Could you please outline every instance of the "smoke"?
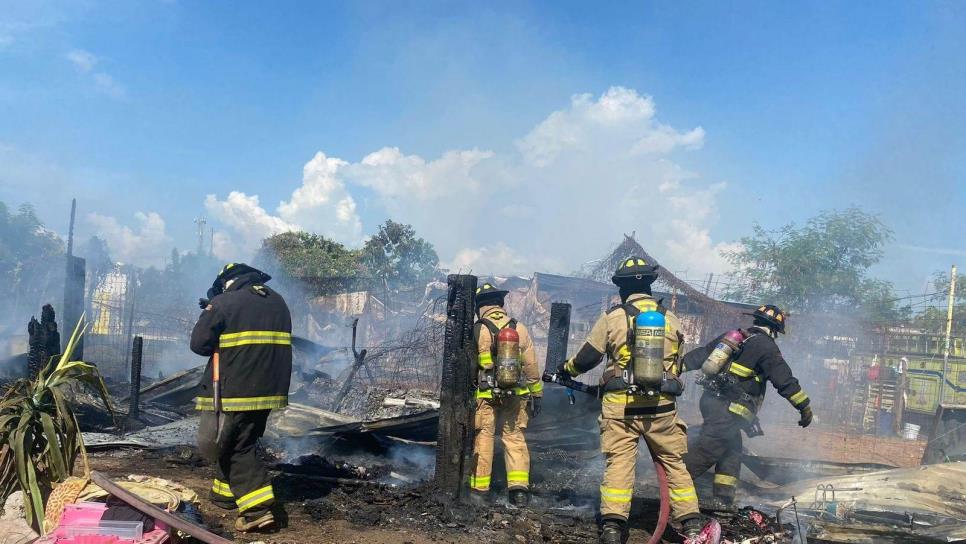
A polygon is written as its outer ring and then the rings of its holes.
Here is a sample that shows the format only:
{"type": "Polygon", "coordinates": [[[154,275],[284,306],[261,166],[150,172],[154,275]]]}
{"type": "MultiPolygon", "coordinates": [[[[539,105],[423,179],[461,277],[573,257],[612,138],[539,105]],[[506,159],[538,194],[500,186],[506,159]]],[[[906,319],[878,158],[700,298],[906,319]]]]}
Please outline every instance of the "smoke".
{"type": "Polygon", "coordinates": [[[351,245],[361,242],[363,229],[358,194],[365,194],[365,218],[383,216],[414,225],[418,233],[436,246],[442,261],[454,269],[472,269],[476,273],[527,274],[536,270],[567,272],[577,269],[581,263],[600,256],[603,241],[618,240],[621,233],[636,231],[642,243],[673,268],[691,268],[720,272],[728,267],[718,253],[726,246],[714,240],[710,233],[718,218],[717,200],[727,186],[723,181],[705,182],[678,162],[702,147],[707,134],[700,126],[681,130],[658,120],[655,100],[632,89],[614,86],[596,98],[588,93],[573,96],[569,105],[550,113],[529,131],[504,146],[504,150],[450,149],[433,159],[407,153],[396,147],[384,147],[353,162],[318,153],[305,165],[302,182],[272,214],[259,204],[258,196],[232,192],[222,200],[211,194],[206,201],[207,210],[229,229],[236,246],[253,249],[264,236],[290,228],[310,229],[351,245]]]}
{"type": "Polygon", "coordinates": [[[136,263],[142,265],[160,265],[168,254],[173,242],[167,233],[165,220],[156,212],[139,212],[134,215],[137,224],[134,228],[121,224],[115,217],[94,213],[87,214],[86,221],[99,237],[105,240],[112,255],[115,259],[125,263],[136,263]]]}

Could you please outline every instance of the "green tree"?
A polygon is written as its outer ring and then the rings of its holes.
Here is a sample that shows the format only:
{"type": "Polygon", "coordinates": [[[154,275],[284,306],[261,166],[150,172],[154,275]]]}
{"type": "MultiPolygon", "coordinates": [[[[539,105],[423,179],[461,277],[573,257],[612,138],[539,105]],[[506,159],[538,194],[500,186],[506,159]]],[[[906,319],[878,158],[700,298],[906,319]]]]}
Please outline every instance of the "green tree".
{"type": "Polygon", "coordinates": [[[413,228],[409,225],[387,220],[379,229],[377,233],[367,241],[362,250],[362,263],[373,280],[384,281],[392,289],[409,289],[423,286],[436,275],[439,262],[438,256],[432,244],[417,236],[413,228]]]}
{"type": "Polygon", "coordinates": [[[27,263],[40,258],[63,255],[65,250],[63,240],[55,233],[46,229],[43,224],[36,215],[34,208],[29,204],[22,204],[16,213],[11,213],[5,203],[0,202],[0,273],[9,274],[21,268],[27,263]]]}
{"type": "Polygon", "coordinates": [[[24,204],[13,214],[3,202],[0,202],[0,279],[12,295],[5,317],[18,320],[25,320],[43,304],[61,297],[63,276],[66,267],[63,258],[65,251],[63,240],[55,233],[45,228],[30,204],[24,204]]]}
{"type": "MultiPolygon", "coordinates": [[[[948,272],[936,274],[933,281],[934,290],[936,294],[930,303],[934,304],[919,311],[911,321],[914,326],[928,332],[945,333],[947,314],[948,294],[950,286],[950,276],[948,272]]],[[[954,297],[954,309],[952,325],[952,335],[966,335],[966,274],[957,273],[956,286],[954,297]]]]}
{"type": "Polygon", "coordinates": [[[839,309],[864,310],[868,319],[890,319],[899,317],[901,310],[896,305],[892,284],[868,277],[869,268],[878,262],[883,254],[883,246],[892,239],[892,233],[878,218],[857,208],[850,208],[842,211],[827,211],[811,219],[802,228],[790,223],[776,231],[768,231],[756,223],[752,236],[742,238],[738,249],[723,254],[735,268],[733,275],[734,285],[725,295],[733,300],[755,303],[767,301],[783,305],[797,312],[814,313],[839,309]]]}
{"type": "Polygon", "coordinates": [[[266,238],[253,261],[253,265],[263,270],[284,282],[286,278],[297,280],[306,285],[317,295],[336,293],[357,288],[364,277],[362,266],[359,261],[359,253],[323,236],[306,232],[285,232],[266,238]]]}

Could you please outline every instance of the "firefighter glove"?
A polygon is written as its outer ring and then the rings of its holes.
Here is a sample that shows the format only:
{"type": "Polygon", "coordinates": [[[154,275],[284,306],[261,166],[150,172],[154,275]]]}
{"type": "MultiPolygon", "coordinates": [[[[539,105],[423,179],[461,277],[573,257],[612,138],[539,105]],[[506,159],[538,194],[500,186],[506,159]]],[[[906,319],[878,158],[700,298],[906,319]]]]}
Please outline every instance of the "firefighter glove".
{"type": "Polygon", "coordinates": [[[805,428],[809,426],[813,419],[813,414],[810,406],[807,406],[800,411],[801,417],[798,423],[801,427],[805,428]]]}
{"type": "Polygon", "coordinates": [[[198,300],[198,304],[200,308],[200,309],[205,310],[208,306],[210,304],[210,300],[207,298],[199,298],[198,300]]]}
{"type": "Polygon", "coordinates": [[[536,418],[539,414],[541,410],[541,406],[542,398],[540,397],[531,396],[529,400],[528,406],[529,414],[530,418],[536,418]]]}
{"type": "Polygon", "coordinates": [[[567,377],[573,377],[573,375],[568,371],[566,367],[567,365],[567,361],[564,361],[557,366],[555,372],[556,374],[567,377]]]}
{"type": "Polygon", "coordinates": [[[678,377],[665,372],[661,384],[660,391],[668,395],[675,396],[679,396],[683,394],[685,386],[682,380],[678,377]]]}

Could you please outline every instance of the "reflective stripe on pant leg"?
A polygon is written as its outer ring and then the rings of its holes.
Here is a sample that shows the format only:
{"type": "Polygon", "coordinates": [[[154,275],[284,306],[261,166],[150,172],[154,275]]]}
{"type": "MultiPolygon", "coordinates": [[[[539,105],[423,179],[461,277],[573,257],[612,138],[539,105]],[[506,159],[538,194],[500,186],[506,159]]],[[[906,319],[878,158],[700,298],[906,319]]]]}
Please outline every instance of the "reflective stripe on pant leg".
{"type": "Polygon", "coordinates": [[[601,494],[600,514],[605,518],[617,518],[625,520],[629,517],[633,492],[638,445],[640,434],[634,429],[632,421],[602,418],[600,422],[601,430],[601,448],[605,458],[604,478],[600,488],[601,494]]]}
{"type": "Polygon", "coordinates": [[[269,485],[251,492],[240,498],[236,502],[239,512],[244,512],[270,501],[274,500],[273,486],[269,485]]]}
{"type": "Polygon", "coordinates": [[[220,497],[223,497],[234,500],[234,496],[232,492],[228,483],[222,482],[218,479],[214,479],[212,489],[212,493],[220,497]]]}
{"type": "Polygon", "coordinates": [[[507,474],[507,485],[509,489],[529,489],[529,475],[530,457],[525,438],[524,431],[528,424],[528,416],[526,409],[527,399],[523,398],[505,399],[503,404],[497,410],[499,416],[498,420],[502,423],[501,428],[507,474]]]}
{"type": "Polygon", "coordinates": [[[470,488],[477,491],[484,492],[490,490],[491,470],[493,454],[496,417],[493,405],[484,400],[477,400],[474,421],[474,427],[475,433],[473,458],[469,483],[470,488]]]}
{"type": "Polygon", "coordinates": [[[739,430],[736,428],[729,442],[729,446],[727,450],[718,462],[715,469],[715,475],[713,488],[715,496],[727,502],[733,501],[736,494],[738,479],[741,467],[741,435],[739,430]]]}
{"type": "Polygon", "coordinates": [[[225,422],[223,433],[232,444],[233,451],[230,456],[230,469],[228,473],[228,480],[240,511],[255,509],[268,509],[274,501],[270,476],[256,453],[256,448],[258,441],[264,433],[270,410],[261,411],[229,412],[224,414],[225,422]]]}
{"type": "Polygon", "coordinates": [[[691,478],[684,463],[683,457],[687,450],[686,425],[674,415],[650,420],[639,421],[648,445],[654,453],[655,460],[660,463],[666,472],[671,502],[671,519],[678,520],[698,513],[698,498],[691,478]]]}

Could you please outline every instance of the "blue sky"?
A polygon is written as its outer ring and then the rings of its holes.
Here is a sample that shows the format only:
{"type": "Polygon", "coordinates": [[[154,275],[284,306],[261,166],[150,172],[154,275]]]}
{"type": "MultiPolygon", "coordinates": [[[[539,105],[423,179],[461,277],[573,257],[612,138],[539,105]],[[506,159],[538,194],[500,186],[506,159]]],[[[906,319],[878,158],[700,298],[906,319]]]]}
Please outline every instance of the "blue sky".
{"type": "Polygon", "coordinates": [[[206,214],[217,233],[216,250],[226,258],[244,258],[261,236],[288,227],[308,228],[356,245],[388,216],[414,224],[453,268],[492,272],[569,271],[598,256],[632,229],[647,248],[690,278],[726,270],[716,252],[750,231],[753,220],[771,228],[853,203],[879,215],[896,233],[878,273],[907,291],[922,292],[926,278],[966,256],[963,213],[966,199],[966,4],[956,2],[654,3],[545,3],[317,2],[232,2],[0,2],[0,201],[50,201],[40,212],[53,229],[64,232],[70,196],[79,197],[81,235],[105,235],[119,259],[157,263],[174,247],[193,248],[193,217],[206,214]]]}

